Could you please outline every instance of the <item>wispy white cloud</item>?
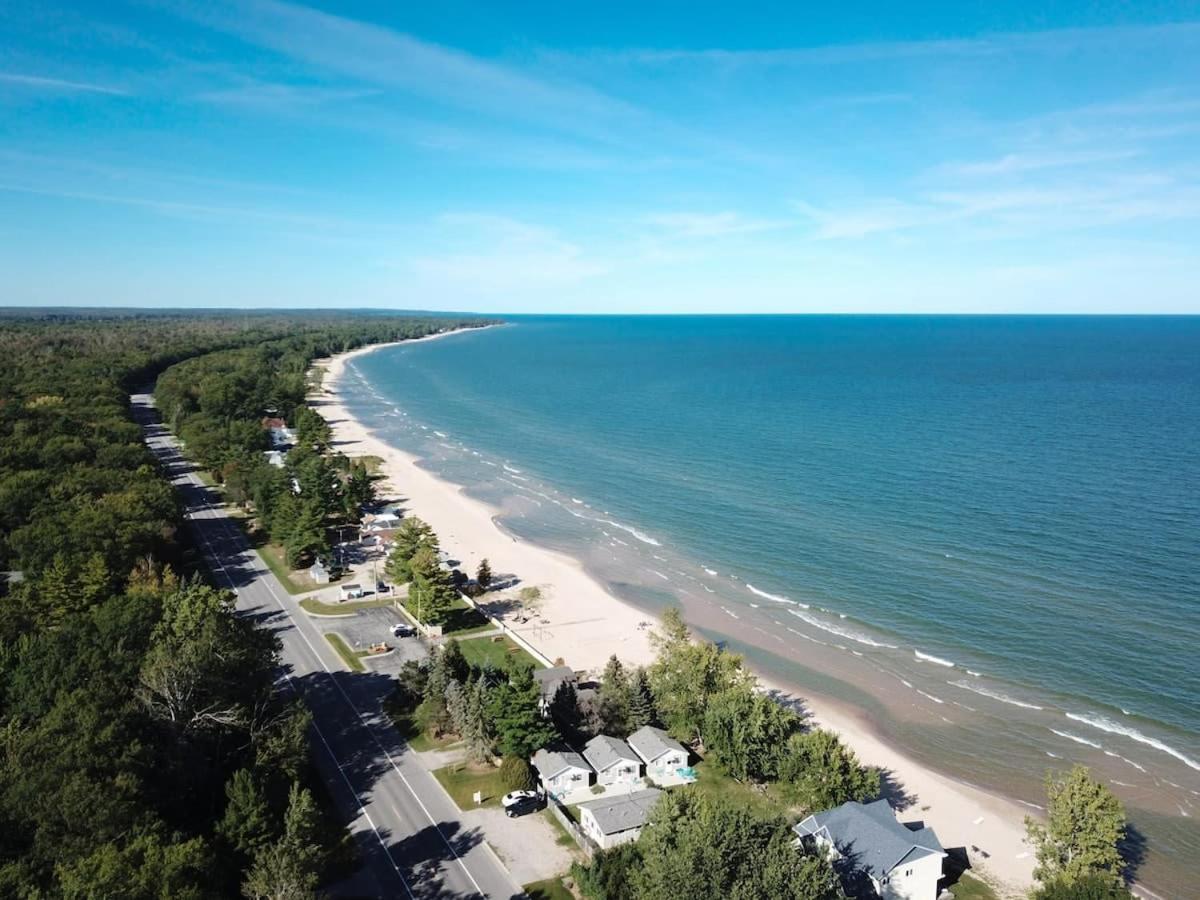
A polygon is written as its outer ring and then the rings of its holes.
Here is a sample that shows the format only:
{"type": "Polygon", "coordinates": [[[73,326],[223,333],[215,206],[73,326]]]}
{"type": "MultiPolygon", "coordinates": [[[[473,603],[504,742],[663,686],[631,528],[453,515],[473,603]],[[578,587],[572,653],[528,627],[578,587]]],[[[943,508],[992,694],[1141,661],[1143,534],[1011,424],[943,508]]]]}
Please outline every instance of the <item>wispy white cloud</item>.
{"type": "Polygon", "coordinates": [[[16,85],[28,89],[59,93],[89,93],[116,96],[129,96],[130,92],[124,89],[100,84],[10,72],[0,72],[0,82],[16,85]]]}
{"type": "Polygon", "coordinates": [[[275,110],[291,107],[312,107],[343,103],[379,95],[381,90],[373,88],[351,87],[334,87],[321,85],[251,81],[237,86],[223,89],[202,91],[194,96],[196,100],[219,105],[260,109],[275,110]]]}
{"type": "Polygon", "coordinates": [[[446,251],[415,255],[404,260],[400,266],[414,274],[424,289],[465,291],[473,295],[485,294],[493,297],[504,292],[545,289],[573,285],[603,274],[608,268],[606,264],[589,256],[579,245],[562,237],[553,229],[506,217],[480,213],[454,213],[441,216],[435,224],[440,242],[447,247],[446,251]]]}
{"type": "Polygon", "coordinates": [[[1156,25],[1052,29],[1041,31],[993,33],[975,37],[848,43],[819,46],[758,49],[641,49],[621,51],[597,51],[596,56],[622,62],[657,65],[706,63],[726,68],[744,66],[787,66],[846,65],[891,60],[956,57],[982,59],[1015,52],[1063,53],[1082,48],[1102,49],[1107,47],[1154,46],[1164,41],[1200,43],[1200,22],[1182,22],[1156,25]]]}
{"type": "Polygon", "coordinates": [[[798,204],[798,210],[815,225],[814,237],[823,240],[864,238],[868,236],[969,224],[991,236],[1031,238],[1054,231],[1082,231],[1138,221],[1161,222],[1200,218],[1200,186],[1159,172],[1111,176],[1086,182],[1057,182],[1051,185],[1016,186],[1003,189],[942,190],[925,193],[908,202],[889,198],[856,206],[828,209],[805,203],[798,204]]]}
{"type": "Polygon", "coordinates": [[[937,168],[940,174],[966,176],[1005,176],[1055,168],[1078,167],[1129,159],[1139,155],[1139,150],[1125,150],[1069,152],[1011,153],[998,158],[971,162],[948,163],[937,168]]]}
{"type": "Polygon", "coordinates": [[[180,15],[286,57],[372,86],[385,87],[436,100],[460,109],[484,113],[500,119],[542,123],[572,133],[605,138],[616,138],[612,120],[636,118],[642,113],[635,106],[582,84],[540,78],[515,68],[378,25],[334,15],[278,0],[230,0],[201,7],[180,3],[175,8],[180,15]]]}
{"type": "Polygon", "coordinates": [[[665,236],[679,238],[718,238],[790,227],[793,223],[785,221],[749,217],[735,211],[724,211],[712,213],[682,212],[662,212],[645,215],[643,222],[663,232],[665,236]]]}

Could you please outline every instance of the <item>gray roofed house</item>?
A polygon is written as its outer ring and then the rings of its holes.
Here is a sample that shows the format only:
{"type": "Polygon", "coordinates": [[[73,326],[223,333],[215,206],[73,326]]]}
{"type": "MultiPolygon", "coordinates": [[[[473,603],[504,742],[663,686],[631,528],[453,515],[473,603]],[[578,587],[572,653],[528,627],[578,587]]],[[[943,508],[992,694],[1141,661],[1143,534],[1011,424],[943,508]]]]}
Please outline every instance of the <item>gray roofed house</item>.
{"type": "Polygon", "coordinates": [[[663,792],[652,788],[626,794],[612,795],[579,804],[576,808],[579,813],[580,824],[585,833],[601,847],[605,849],[636,840],[649,815],[663,792]]]}
{"type": "Polygon", "coordinates": [[[546,714],[553,699],[560,686],[565,683],[574,684],[577,679],[574,670],[566,666],[556,666],[556,667],[534,670],[533,676],[539,687],[540,695],[539,705],[542,713],[546,714]]]}
{"type": "Polygon", "coordinates": [[[640,779],[641,769],[641,759],[624,740],[604,735],[598,735],[590,740],[584,747],[583,756],[596,772],[598,784],[612,784],[633,783],[640,779]]]}
{"type": "Polygon", "coordinates": [[[933,900],[937,897],[945,853],[933,829],[902,824],[898,821],[888,801],[881,799],[867,804],[851,801],[836,808],[811,815],[795,825],[794,830],[801,839],[811,838],[836,858],[844,858],[870,877],[877,893],[884,899],[933,900]]]}
{"type": "Polygon", "coordinates": [[[646,725],[631,734],[627,740],[628,745],[647,763],[654,761],[664,754],[674,751],[688,753],[682,744],[670,737],[666,730],[646,725]]]}
{"type": "Polygon", "coordinates": [[[591,768],[581,755],[571,750],[541,748],[533,756],[531,762],[538,772],[540,780],[546,792],[556,798],[590,784],[593,773],[591,768]]]}

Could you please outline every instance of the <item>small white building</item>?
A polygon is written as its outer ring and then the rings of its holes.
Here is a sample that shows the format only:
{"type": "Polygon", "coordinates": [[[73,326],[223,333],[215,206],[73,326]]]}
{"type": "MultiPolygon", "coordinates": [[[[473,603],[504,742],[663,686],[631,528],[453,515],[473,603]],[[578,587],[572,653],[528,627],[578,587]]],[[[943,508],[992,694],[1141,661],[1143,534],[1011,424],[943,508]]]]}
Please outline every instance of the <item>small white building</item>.
{"type": "Polygon", "coordinates": [[[600,799],[584,802],[575,807],[578,813],[580,826],[586,835],[603,849],[608,849],[637,839],[653,808],[663,792],[652,788],[625,794],[609,795],[600,799]]]}
{"type": "Polygon", "coordinates": [[[647,725],[640,728],[628,737],[627,744],[640,757],[646,768],[646,776],[660,783],[678,778],[679,770],[686,768],[689,756],[687,749],[672,738],[662,729],[647,725]]]}
{"type": "Polygon", "coordinates": [[[331,580],[329,571],[322,562],[318,560],[309,568],[309,575],[314,582],[320,584],[328,584],[331,580]]]}
{"type": "Polygon", "coordinates": [[[538,773],[540,782],[547,795],[557,798],[590,785],[594,773],[580,754],[569,750],[554,750],[543,748],[535,753],[531,761],[538,773]]]}
{"type": "Polygon", "coordinates": [[[400,516],[393,512],[389,511],[370,516],[364,517],[363,522],[363,530],[369,532],[391,531],[400,527],[402,520],[400,516]]]}
{"type": "Polygon", "coordinates": [[[360,584],[355,583],[351,584],[347,584],[339,586],[339,596],[341,601],[354,600],[362,598],[365,594],[364,590],[360,584]]]}
{"type": "Polygon", "coordinates": [[[586,743],[583,752],[583,756],[597,774],[597,783],[603,785],[631,785],[640,781],[642,762],[625,741],[604,735],[598,735],[586,743]]]}
{"type": "Polygon", "coordinates": [[[866,804],[852,801],[833,809],[811,815],[793,827],[801,842],[813,844],[834,859],[845,857],[869,877],[881,900],[936,900],[946,854],[934,832],[920,823],[903,824],[898,821],[888,801],[882,799],[866,804]]]}

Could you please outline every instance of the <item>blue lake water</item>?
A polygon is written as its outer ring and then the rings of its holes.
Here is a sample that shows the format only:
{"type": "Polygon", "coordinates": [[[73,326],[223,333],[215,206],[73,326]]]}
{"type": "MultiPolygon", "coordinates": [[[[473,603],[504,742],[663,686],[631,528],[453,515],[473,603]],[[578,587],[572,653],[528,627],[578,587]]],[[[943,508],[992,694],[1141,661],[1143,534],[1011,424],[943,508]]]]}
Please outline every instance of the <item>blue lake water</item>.
{"type": "Polygon", "coordinates": [[[1145,870],[1168,889],[1200,853],[1200,701],[1200,318],[1082,317],[804,317],[515,317],[504,327],[376,352],[355,360],[344,386],[350,407],[385,438],[504,510],[503,524],[522,536],[575,554],[617,593],[650,608],[679,602],[698,623],[789,683],[856,705],[912,752],[954,774],[1035,802],[1045,766],[1080,759],[1108,776],[1141,817],[1152,853],[1145,870]]]}

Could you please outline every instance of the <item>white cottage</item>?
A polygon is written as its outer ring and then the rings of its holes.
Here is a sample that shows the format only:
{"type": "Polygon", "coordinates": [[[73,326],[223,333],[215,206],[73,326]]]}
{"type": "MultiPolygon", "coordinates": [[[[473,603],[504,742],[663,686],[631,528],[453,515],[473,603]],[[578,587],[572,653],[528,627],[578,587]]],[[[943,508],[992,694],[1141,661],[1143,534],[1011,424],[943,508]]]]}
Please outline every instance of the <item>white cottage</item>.
{"type": "Polygon", "coordinates": [[[633,785],[641,780],[641,760],[631,749],[625,741],[604,735],[598,735],[590,740],[584,747],[583,756],[597,774],[597,783],[603,785],[633,785]]]}
{"type": "Polygon", "coordinates": [[[876,892],[882,900],[936,900],[945,852],[934,832],[918,823],[906,825],[899,822],[887,800],[882,799],[866,804],[852,801],[830,810],[811,815],[793,827],[802,842],[810,842],[833,858],[847,858],[870,878],[876,892]]]}
{"type": "Polygon", "coordinates": [[[628,745],[641,759],[646,768],[646,776],[661,784],[661,783],[678,778],[678,771],[687,767],[688,751],[684,746],[672,738],[662,729],[647,725],[640,728],[628,737],[628,745]]]}
{"type": "Polygon", "coordinates": [[[576,808],[582,830],[601,848],[606,849],[636,840],[649,815],[662,793],[655,788],[623,794],[612,795],[579,804],[576,808]]]}
{"type": "Polygon", "coordinates": [[[580,754],[569,750],[553,750],[542,748],[535,753],[531,761],[538,773],[541,784],[546,794],[557,798],[590,785],[594,773],[580,754]]]}

